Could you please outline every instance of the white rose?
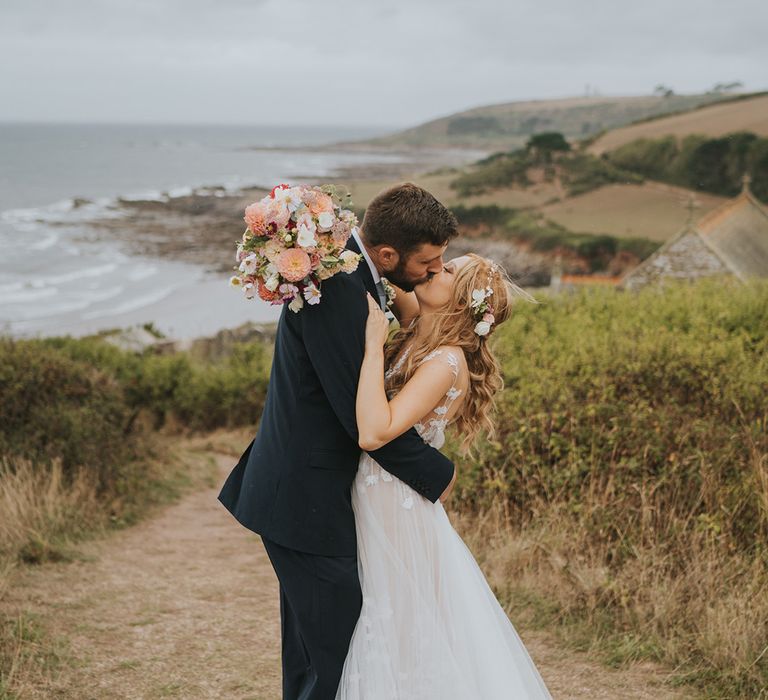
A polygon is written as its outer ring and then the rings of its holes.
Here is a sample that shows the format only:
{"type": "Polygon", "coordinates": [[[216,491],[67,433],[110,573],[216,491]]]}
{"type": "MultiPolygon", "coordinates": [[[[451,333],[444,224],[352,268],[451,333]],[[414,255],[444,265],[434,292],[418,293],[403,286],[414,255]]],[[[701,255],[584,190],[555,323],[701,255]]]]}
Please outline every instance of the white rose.
{"type": "Polygon", "coordinates": [[[303,306],[304,302],[301,296],[296,296],[288,305],[289,309],[294,312],[298,312],[303,306]]]}
{"type": "Polygon", "coordinates": [[[484,336],[488,334],[491,328],[491,324],[485,321],[479,321],[474,328],[474,332],[480,336],[484,336]]]}
{"type": "Polygon", "coordinates": [[[472,297],[473,301],[471,305],[474,307],[479,305],[484,300],[486,295],[484,290],[479,289],[475,289],[472,293],[472,297]]]}
{"type": "Polygon", "coordinates": [[[334,215],[330,212],[322,212],[318,218],[318,227],[323,231],[327,231],[331,229],[334,223],[334,215]]]}
{"type": "Polygon", "coordinates": [[[273,275],[266,279],[264,284],[266,288],[270,291],[274,292],[278,288],[279,284],[279,276],[273,275]]]}
{"type": "Polygon", "coordinates": [[[328,279],[334,275],[336,271],[332,268],[327,267],[321,264],[316,271],[316,273],[319,279],[322,280],[328,279]]]}
{"type": "Polygon", "coordinates": [[[341,267],[344,272],[348,273],[352,272],[356,269],[360,259],[358,255],[350,250],[344,250],[339,257],[342,263],[341,267]]]}

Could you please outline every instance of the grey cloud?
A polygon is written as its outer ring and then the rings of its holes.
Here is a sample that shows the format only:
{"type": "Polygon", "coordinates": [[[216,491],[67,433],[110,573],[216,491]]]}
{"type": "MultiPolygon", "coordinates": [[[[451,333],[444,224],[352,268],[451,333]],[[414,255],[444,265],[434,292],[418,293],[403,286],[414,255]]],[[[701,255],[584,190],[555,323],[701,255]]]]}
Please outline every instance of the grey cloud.
{"type": "Polygon", "coordinates": [[[702,91],[717,81],[742,79],[750,89],[766,88],[767,43],[763,38],[768,6],[755,0],[737,0],[729,5],[711,0],[645,1],[594,0],[588,6],[571,1],[417,0],[383,5],[349,0],[310,1],[258,0],[76,0],[66,3],[37,0],[5,0],[0,11],[0,119],[31,118],[101,120],[407,124],[483,103],[578,94],[588,82],[607,94],[647,93],[661,81],[682,92],[702,91]]]}

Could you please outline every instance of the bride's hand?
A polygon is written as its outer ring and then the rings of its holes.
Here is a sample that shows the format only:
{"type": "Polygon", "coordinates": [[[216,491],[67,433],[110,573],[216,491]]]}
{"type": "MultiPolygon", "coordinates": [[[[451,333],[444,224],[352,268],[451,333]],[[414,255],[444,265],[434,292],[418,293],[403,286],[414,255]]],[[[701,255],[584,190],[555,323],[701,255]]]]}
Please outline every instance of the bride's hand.
{"type": "Polygon", "coordinates": [[[388,336],[389,322],[384,313],[368,292],[367,296],[369,311],[366,327],[366,345],[375,348],[382,348],[388,336]]]}

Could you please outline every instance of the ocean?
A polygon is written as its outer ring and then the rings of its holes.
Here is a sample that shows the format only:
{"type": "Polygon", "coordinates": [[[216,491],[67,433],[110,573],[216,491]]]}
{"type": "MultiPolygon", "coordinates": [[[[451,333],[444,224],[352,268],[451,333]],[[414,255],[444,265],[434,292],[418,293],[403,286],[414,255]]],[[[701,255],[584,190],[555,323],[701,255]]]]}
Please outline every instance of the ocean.
{"type": "Polygon", "coordinates": [[[162,200],[217,186],[232,194],[248,186],[269,186],[298,177],[321,177],[342,166],[398,160],[397,154],[311,150],[320,145],[381,135],[381,129],[165,125],[7,124],[0,124],[0,333],[14,337],[79,336],[110,328],[150,322],[171,337],[182,339],[206,335],[250,320],[258,322],[276,320],[280,309],[256,300],[247,301],[227,285],[228,276],[213,274],[191,263],[128,254],[118,240],[90,235],[88,220],[126,216],[115,204],[118,199],[162,200]]]}

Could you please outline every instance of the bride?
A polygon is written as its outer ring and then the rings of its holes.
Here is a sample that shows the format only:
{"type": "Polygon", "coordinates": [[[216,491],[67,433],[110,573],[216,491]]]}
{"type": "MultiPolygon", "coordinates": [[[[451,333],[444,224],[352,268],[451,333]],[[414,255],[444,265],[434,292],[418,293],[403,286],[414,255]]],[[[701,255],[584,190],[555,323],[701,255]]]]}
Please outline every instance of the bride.
{"type": "MultiPolygon", "coordinates": [[[[496,598],[472,555],[452,526],[440,500],[434,504],[389,473],[363,451],[351,492],[357,534],[358,570],[364,601],[345,662],[335,700],[479,700],[552,698],[522,642],[496,598]]],[[[454,428],[466,451],[482,429],[493,430],[489,414],[502,382],[498,364],[488,345],[488,336],[510,315],[513,292],[533,299],[507,279],[496,264],[472,253],[449,261],[439,273],[407,295],[400,291],[396,300],[402,328],[385,348],[389,321],[370,295],[365,352],[355,401],[360,448],[372,451],[414,426],[424,440],[438,449],[443,445],[447,426],[454,428]]]]}

